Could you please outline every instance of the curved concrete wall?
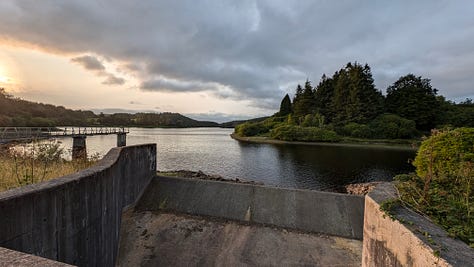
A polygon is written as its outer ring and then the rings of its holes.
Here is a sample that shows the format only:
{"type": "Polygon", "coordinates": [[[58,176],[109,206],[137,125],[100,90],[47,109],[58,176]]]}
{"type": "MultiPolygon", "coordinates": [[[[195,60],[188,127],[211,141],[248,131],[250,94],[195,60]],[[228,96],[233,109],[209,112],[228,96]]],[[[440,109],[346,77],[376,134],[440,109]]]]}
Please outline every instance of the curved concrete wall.
{"type": "Polygon", "coordinates": [[[359,196],[308,190],[290,189],[270,187],[256,185],[183,178],[159,177],[153,179],[143,196],[137,205],[137,209],[146,210],[168,210],[198,215],[204,215],[236,220],[266,224],[312,232],[322,233],[358,239],[362,239],[364,208],[364,196],[359,196]]]}
{"type": "Polygon", "coordinates": [[[461,267],[474,266],[474,250],[461,241],[450,238],[445,231],[425,218],[408,209],[400,207],[393,211],[394,215],[397,219],[393,220],[382,211],[380,209],[380,205],[385,201],[393,200],[397,198],[396,191],[393,185],[389,183],[384,183],[379,185],[371,192],[367,195],[365,200],[364,233],[363,245],[362,266],[459,266],[461,267]],[[400,221],[408,222],[405,224],[401,223],[400,221]]]}
{"type": "Polygon", "coordinates": [[[95,166],[77,173],[41,183],[27,186],[0,193],[0,247],[3,247],[79,266],[113,266],[117,255],[122,210],[127,206],[135,203],[156,173],[156,144],[114,148],[95,166]]]}

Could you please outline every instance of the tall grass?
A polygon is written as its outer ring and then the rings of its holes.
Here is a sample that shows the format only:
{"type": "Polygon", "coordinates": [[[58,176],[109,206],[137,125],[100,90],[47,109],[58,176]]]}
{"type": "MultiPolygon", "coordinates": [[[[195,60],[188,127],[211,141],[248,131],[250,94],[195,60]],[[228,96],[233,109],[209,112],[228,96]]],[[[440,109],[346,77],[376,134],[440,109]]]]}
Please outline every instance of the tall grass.
{"type": "Polygon", "coordinates": [[[64,159],[65,150],[60,147],[59,142],[51,141],[49,142],[34,142],[32,143],[0,148],[0,191],[2,191],[55,178],[70,174],[89,167],[98,160],[97,155],[86,160],[79,160],[69,161],[64,159]]]}

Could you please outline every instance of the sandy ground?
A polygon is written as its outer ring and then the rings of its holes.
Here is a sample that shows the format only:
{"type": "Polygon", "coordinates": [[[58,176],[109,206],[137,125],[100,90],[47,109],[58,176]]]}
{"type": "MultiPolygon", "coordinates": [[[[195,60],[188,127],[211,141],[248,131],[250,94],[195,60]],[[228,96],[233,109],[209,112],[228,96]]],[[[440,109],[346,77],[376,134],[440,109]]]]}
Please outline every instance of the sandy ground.
{"type": "Polygon", "coordinates": [[[315,234],[311,234],[257,225],[246,225],[231,221],[217,220],[201,217],[155,212],[134,212],[130,210],[124,214],[122,219],[121,240],[117,265],[122,266],[361,266],[362,241],[315,234]]]}

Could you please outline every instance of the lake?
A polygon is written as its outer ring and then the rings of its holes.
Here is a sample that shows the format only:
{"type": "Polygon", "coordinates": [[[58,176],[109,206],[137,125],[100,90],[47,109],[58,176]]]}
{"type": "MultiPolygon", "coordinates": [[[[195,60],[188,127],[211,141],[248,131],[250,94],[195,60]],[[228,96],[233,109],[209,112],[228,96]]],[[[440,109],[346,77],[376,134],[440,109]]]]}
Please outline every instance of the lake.
{"type": "MultiPolygon", "coordinates": [[[[284,187],[323,190],[330,190],[349,183],[385,180],[391,180],[395,174],[411,172],[414,168],[408,162],[415,157],[415,151],[364,147],[292,145],[288,144],[258,144],[242,143],[232,139],[230,135],[234,129],[210,128],[162,129],[130,128],[130,132],[127,136],[127,145],[150,143],[157,143],[157,168],[162,171],[177,170],[183,170],[202,171],[209,174],[215,174],[230,178],[236,178],[261,182],[268,185],[284,187]]],[[[116,146],[116,135],[86,137],[88,155],[96,153],[104,156],[111,148],[116,146]]],[[[72,138],[60,139],[64,148],[70,150],[72,146],[72,138]]]]}

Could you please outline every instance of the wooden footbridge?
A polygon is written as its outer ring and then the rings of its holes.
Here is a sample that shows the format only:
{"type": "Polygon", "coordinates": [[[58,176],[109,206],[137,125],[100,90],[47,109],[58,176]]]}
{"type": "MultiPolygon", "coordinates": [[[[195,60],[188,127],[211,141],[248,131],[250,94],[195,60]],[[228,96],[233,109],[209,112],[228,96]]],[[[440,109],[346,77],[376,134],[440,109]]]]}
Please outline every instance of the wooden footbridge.
{"type": "Polygon", "coordinates": [[[87,155],[86,152],[86,145],[85,141],[87,136],[117,134],[117,146],[126,146],[126,136],[129,132],[129,130],[123,127],[0,127],[0,144],[4,143],[19,142],[26,142],[44,139],[71,137],[73,138],[73,146],[72,150],[73,154],[73,158],[82,158],[87,155]]]}

